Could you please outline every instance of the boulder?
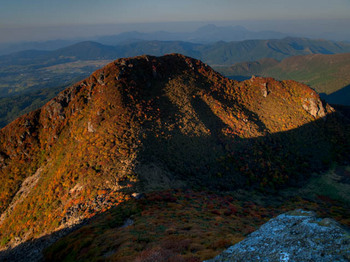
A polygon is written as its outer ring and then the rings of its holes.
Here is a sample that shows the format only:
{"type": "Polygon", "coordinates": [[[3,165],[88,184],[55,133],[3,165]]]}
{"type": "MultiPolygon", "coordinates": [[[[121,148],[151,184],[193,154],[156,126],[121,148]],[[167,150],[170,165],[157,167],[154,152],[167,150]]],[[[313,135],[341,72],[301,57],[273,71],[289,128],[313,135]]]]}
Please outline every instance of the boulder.
{"type": "Polygon", "coordinates": [[[326,111],[321,100],[319,99],[311,98],[307,98],[306,100],[305,98],[303,105],[302,105],[305,110],[314,117],[325,117],[326,115],[326,111]]]}
{"type": "Polygon", "coordinates": [[[320,262],[333,261],[350,261],[350,232],[332,219],[325,219],[317,218],[315,213],[301,210],[297,210],[280,215],[263,225],[256,231],[252,233],[244,240],[232,246],[213,259],[206,262],[257,261],[271,262],[276,261],[316,261],[320,262]]]}

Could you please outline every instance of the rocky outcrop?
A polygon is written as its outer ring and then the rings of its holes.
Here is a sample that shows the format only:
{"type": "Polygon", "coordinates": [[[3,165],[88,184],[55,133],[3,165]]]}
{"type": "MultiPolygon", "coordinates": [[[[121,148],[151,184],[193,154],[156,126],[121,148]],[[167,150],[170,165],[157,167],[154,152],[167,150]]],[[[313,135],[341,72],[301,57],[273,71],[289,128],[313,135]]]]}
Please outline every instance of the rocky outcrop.
{"type": "Polygon", "coordinates": [[[319,99],[312,98],[308,98],[306,99],[305,99],[302,106],[308,113],[314,117],[322,117],[326,116],[326,111],[321,100],[319,99]]]}
{"type": "Polygon", "coordinates": [[[297,210],[284,214],[280,215],[262,226],[256,231],[251,234],[244,240],[229,248],[213,259],[206,261],[210,262],[253,261],[264,261],[268,262],[279,261],[316,261],[320,262],[333,261],[350,261],[350,232],[340,226],[336,221],[327,218],[323,219],[317,218],[315,213],[301,210],[297,210]]]}
{"type": "Polygon", "coordinates": [[[13,197],[12,201],[9,206],[0,216],[0,225],[1,225],[4,219],[12,212],[15,207],[25,199],[38,182],[40,178],[40,176],[42,172],[42,168],[39,168],[34,175],[31,176],[26,178],[22,183],[20,188],[17,192],[15,196],[13,197]]]}

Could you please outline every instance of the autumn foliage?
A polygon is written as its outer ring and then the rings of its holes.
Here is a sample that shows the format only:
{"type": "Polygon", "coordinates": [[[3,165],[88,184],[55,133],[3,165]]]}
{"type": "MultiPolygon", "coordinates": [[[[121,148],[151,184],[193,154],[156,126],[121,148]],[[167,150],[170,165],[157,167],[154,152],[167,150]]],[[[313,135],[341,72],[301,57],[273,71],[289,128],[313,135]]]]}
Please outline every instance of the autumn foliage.
{"type": "MultiPolygon", "coordinates": [[[[21,117],[0,130],[0,211],[2,215],[0,222],[0,237],[2,245],[11,244],[14,239],[27,240],[74,224],[108,210],[130,199],[132,193],[175,188],[187,188],[221,190],[227,191],[242,188],[256,189],[265,192],[273,192],[282,187],[303,182],[311,171],[321,170],[333,161],[342,160],[349,152],[349,124],[324,104],[326,118],[312,116],[302,105],[311,99],[319,101],[318,95],[307,86],[293,81],[279,81],[269,78],[254,78],[241,82],[229,80],[198,60],[175,54],[160,57],[144,56],[118,60],[95,72],[88,78],[68,88],[40,109],[21,117]]],[[[223,210],[211,210],[211,215],[222,218],[237,215],[237,206],[223,210]]],[[[144,256],[158,254],[167,256],[167,251],[150,248],[144,256]]],[[[212,244],[214,249],[225,247],[227,243],[220,241],[212,244]]],[[[247,226],[245,230],[249,232],[255,228],[247,226]]],[[[177,248],[162,247],[173,252],[177,248]]],[[[167,204],[177,203],[170,198],[167,204]]],[[[188,250],[199,248],[187,246],[188,250]]],[[[184,219],[190,214],[184,214],[184,219]]]]}

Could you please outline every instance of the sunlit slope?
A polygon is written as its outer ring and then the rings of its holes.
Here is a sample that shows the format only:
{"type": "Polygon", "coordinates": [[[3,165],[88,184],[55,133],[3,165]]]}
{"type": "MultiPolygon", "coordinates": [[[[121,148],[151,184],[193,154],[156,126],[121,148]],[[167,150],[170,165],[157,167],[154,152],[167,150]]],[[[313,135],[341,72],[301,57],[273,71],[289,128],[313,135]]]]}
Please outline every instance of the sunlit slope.
{"type": "MultiPolygon", "coordinates": [[[[350,53],[346,53],[342,54],[333,54],[331,55],[317,54],[302,56],[297,56],[286,58],[279,62],[279,61],[272,59],[264,59],[253,62],[244,62],[235,64],[228,68],[222,68],[221,72],[233,78],[240,77],[251,77],[251,75],[256,75],[268,77],[273,77],[279,79],[292,79],[296,81],[304,83],[310,86],[319,93],[323,93],[329,95],[350,85],[350,53]]],[[[337,97],[337,100],[341,101],[341,104],[346,104],[344,99],[341,98],[345,95],[337,97]]],[[[330,102],[336,103],[334,99],[330,102]]]]}
{"type": "Polygon", "coordinates": [[[40,109],[21,117],[0,130],[0,182],[1,241],[2,245],[18,243],[37,236],[67,227],[129,199],[132,193],[173,188],[185,188],[227,190],[246,188],[268,192],[273,192],[286,185],[302,183],[312,171],[323,169],[333,161],[347,159],[349,127],[330,107],[322,102],[314,91],[305,85],[292,81],[277,81],[271,78],[255,78],[242,82],[233,81],[222,76],[200,61],[180,55],[173,54],[161,57],[143,56],[118,60],[95,72],[88,78],[68,88],[40,109]]]}

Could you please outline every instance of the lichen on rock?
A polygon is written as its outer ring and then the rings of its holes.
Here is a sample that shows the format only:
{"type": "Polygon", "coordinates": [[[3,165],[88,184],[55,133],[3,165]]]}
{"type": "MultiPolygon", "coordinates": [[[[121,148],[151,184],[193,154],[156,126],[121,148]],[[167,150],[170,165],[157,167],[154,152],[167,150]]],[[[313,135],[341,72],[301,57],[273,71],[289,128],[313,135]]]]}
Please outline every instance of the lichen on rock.
{"type": "Polygon", "coordinates": [[[332,219],[325,219],[317,218],[314,212],[310,212],[301,210],[296,210],[291,212],[280,215],[265,224],[242,241],[232,246],[213,259],[206,262],[255,261],[264,261],[268,262],[279,261],[316,261],[320,262],[333,261],[350,261],[350,235],[348,230],[332,219]]]}

